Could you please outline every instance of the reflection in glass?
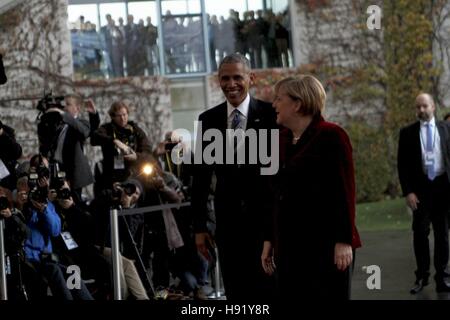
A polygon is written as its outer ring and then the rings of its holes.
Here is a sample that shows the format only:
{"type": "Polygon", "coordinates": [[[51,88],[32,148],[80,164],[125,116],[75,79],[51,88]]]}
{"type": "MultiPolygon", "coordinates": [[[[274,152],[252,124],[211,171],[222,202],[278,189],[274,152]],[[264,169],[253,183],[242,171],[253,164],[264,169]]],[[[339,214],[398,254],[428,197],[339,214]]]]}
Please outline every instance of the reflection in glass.
{"type": "Polygon", "coordinates": [[[184,16],[182,15],[174,16],[169,9],[166,13],[163,20],[164,50],[165,54],[166,72],[172,74],[176,73],[197,72],[206,72],[205,64],[203,30],[200,16],[184,16]]]}
{"type": "Polygon", "coordinates": [[[158,33],[157,26],[158,22],[157,18],[156,5],[154,1],[140,1],[136,2],[128,2],[128,13],[133,16],[134,21],[138,20],[138,39],[141,43],[141,48],[144,54],[140,54],[141,62],[136,68],[141,69],[136,73],[139,74],[152,75],[159,74],[159,54],[157,41],[158,37],[158,33]]]}
{"type": "Polygon", "coordinates": [[[262,10],[263,6],[263,0],[251,0],[243,1],[231,0],[226,2],[218,3],[213,0],[206,0],[206,8],[208,15],[208,37],[212,70],[217,70],[217,66],[223,57],[231,53],[236,52],[243,54],[250,60],[252,68],[257,68],[290,67],[293,65],[292,54],[290,47],[290,25],[289,16],[287,8],[288,2],[284,0],[277,2],[276,8],[282,8],[278,12],[271,9],[272,3],[265,2],[270,5],[267,10],[262,10]]]}

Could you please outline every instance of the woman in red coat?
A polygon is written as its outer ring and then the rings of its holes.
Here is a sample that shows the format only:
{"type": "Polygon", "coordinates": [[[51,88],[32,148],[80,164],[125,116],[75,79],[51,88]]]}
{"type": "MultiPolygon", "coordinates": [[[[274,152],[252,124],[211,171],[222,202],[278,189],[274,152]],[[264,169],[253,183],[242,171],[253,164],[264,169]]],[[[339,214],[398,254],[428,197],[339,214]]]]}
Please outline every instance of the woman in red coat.
{"type": "Polygon", "coordinates": [[[303,295],[308,298],[349,299],[352,263],[354,258],[354,250],[362,245],[355,224],[355,185],[351,143],[345,131],[337,125],[326,121],[322,117],[326,96],[324,88],[316,78],[307,75],[280,80],[275,87],[275,99],[273,105],[277,114],[277,123],[285,128],[280,131],[280,170],[273,180],[274,200],[273,215],[267,224],[267,235],[262,255],[262,265],[267,274],[271,274],[276,270],[279,283],[280,297],[303,295]]]}

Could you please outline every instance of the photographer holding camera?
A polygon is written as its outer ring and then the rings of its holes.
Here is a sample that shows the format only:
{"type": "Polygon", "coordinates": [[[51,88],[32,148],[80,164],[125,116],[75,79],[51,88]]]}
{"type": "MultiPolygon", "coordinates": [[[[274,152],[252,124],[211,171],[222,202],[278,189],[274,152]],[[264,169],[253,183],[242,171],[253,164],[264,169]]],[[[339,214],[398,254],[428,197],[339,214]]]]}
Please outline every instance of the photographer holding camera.
{"type": "Polygon", "coordinates": [[[18,300],[27,300],[28,298],[22,276],[22,270],[24,266],[24,256],[23,249],[24,243],[28,236],[28,230],[24,222],[24,218],[21,212],[13,207],[12,194],[8,189],[0,187],[0,219],[4,219],[5,225],[5,238],[4,238],[6,258],[9,271],[7,274],[7,280],[8,298],[13,301],[18,300]]]}
{"type": "Polygon", "coordinates": [[[101,254],[99,249],[95,245],[95,233],[93,220],[91,214],[87,211],[79,204],[74,201],[73,194],[67,182],[64,182],[60,188],[56,192],[57,196],[54,202],[56,210],[61,220],[61,233],[58,237],[54,238],[54,250],[58,255],[62,264],[69,265],[78,265],[82,271],[83,278],[94,279],[98,298],[105,298],[111,291],[111,266],[109,261],[101,254]]]}
{"type": "MultiPolygon", "coordinates": [[[[25,256],[28,262],[32,264],[39,274],[47,280],[53,296],[59,299],[70,300],[76,299],[85,300],[92,300],[92,297],[83,283],[80,289],[75,289],[69,290],[64,276],[66,267],[59,264],[58,258],[53,252],[52,237],[56,237],[60,235],[61,231],[61,221],[53,203],[48,198],[50,181],[49,180],[49,171],[47,159],[41,155],[36,155],[31,158],[28,182],[29,188],[28,202],[24,204],[23,212],[27,226],[30,231],[29,236],[25,242],[25,256]]],[[[37,296],[45,295],[45,288],[38,288],[37,296]]]]}
{"type": "Polygon", "coordinates": [[[60,115],[61,124],[59,129],[57,129],[57,138],[50,147],[46,150],[51,162],[55,161],[61,165],[61,169],[66,172],[66,177],[72,189],[77,195],[81,199],[82,188],[87,186],[93,183],[93,176],[87,158],[84,153],[84,143],[90,134],[90,125],[87,120],[79,118],[80,111],[83,104],[83,99],[77,95],[73,94],[65,96],[65,106],[51,106],[45,112],[45,114],[56,113],[60,115]]]}
{"type": "Polygon", "coordinates": [[[99,190],[106,188],[111,189],[113,182],[120,182],[124,181],[138,171],[136,164],[143,154],[151,154],[151,148],[146,134],[137,124],[132,121],[128,121],[129,109],[126,103],[120,101],[112,104],[109,110],[109,114],[111,118],[111,122],[101,125],[99,129],[95,131],[91,137],[91,142],[92,146],[101,146],[103,155],[103,171],[98,179],[96,179],[96,183],[99,190]]]}
{"type": "Polygon", "coordinates": [[[0,185],[11,190],[15,190],[16,178],[15,168],[17,164],[17,160],[22,156],[22,148],[15,138],[15,133],[14,129],[4,124],[0,121],[0,185]]]}

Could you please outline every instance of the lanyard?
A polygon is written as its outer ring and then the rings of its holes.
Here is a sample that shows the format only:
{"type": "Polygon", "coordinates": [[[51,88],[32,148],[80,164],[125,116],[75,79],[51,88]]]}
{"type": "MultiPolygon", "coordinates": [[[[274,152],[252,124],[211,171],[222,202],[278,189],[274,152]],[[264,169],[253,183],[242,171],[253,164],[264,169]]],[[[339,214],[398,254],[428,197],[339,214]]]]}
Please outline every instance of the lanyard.
{"type": "MultiPolygon", "coordinates": [[[[433,153],[435,149],[436,137],[436,133],[437,129],[435,125],[434,127],[433,138],[432,147],[432,151],[433,153]]],[[[424,142],[423,133],[422,135],[422,130],[420,130],[420,134],[421,142],[423,149],[425,153],[429,152],[426,147],[424,142]]],[[[426,141],[426,138],[425,139],[426,141]]]]}

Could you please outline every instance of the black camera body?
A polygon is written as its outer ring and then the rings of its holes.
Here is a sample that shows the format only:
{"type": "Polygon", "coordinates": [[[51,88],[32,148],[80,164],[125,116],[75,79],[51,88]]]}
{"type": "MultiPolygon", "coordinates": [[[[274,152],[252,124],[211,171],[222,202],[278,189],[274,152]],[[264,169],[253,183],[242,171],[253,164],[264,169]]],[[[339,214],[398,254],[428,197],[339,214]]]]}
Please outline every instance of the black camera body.
{"type": "Polygon", "coordinates": [[[44,113],[49,109],[51,108],[55,108],[64,109],[64,107],[63,102],[65,98],[64,96],[53,96],[51,91],[50,93],[46,94],[44,92],[44,96],[42,99],[38,101],[37,108],[40,111],[44,113]]]}
{"type": "Polygon", "coordinates": [[[29,191],[29,199],[33,200],[39,203],[45,203],[47,202],[48,192],[47,188],[37,186],[29,191]]]}
{"type": "Polygon", "coordinates": [[[0,196],[0,210],[4,210],[10,207],[10,205],[7,197],[3,196],[0,196]]]}
{"type": "Polygon", "coordinates": [[[58,189],[57,194],[57,198],[61,200],[67,200],[71,198],[71,190],[68,188],[61,188],[63,189],[58,189]]]}
{"type": "Polygon", "coordinates": [[[122,194],[122,190],[126,195],[130,196],[133,195],[136,191],[136,185],[132,183],[123,183],[119,185],[121,189],[114,188],[112,193],[112,197],[115,198],[120,198],[122,194]]]}

